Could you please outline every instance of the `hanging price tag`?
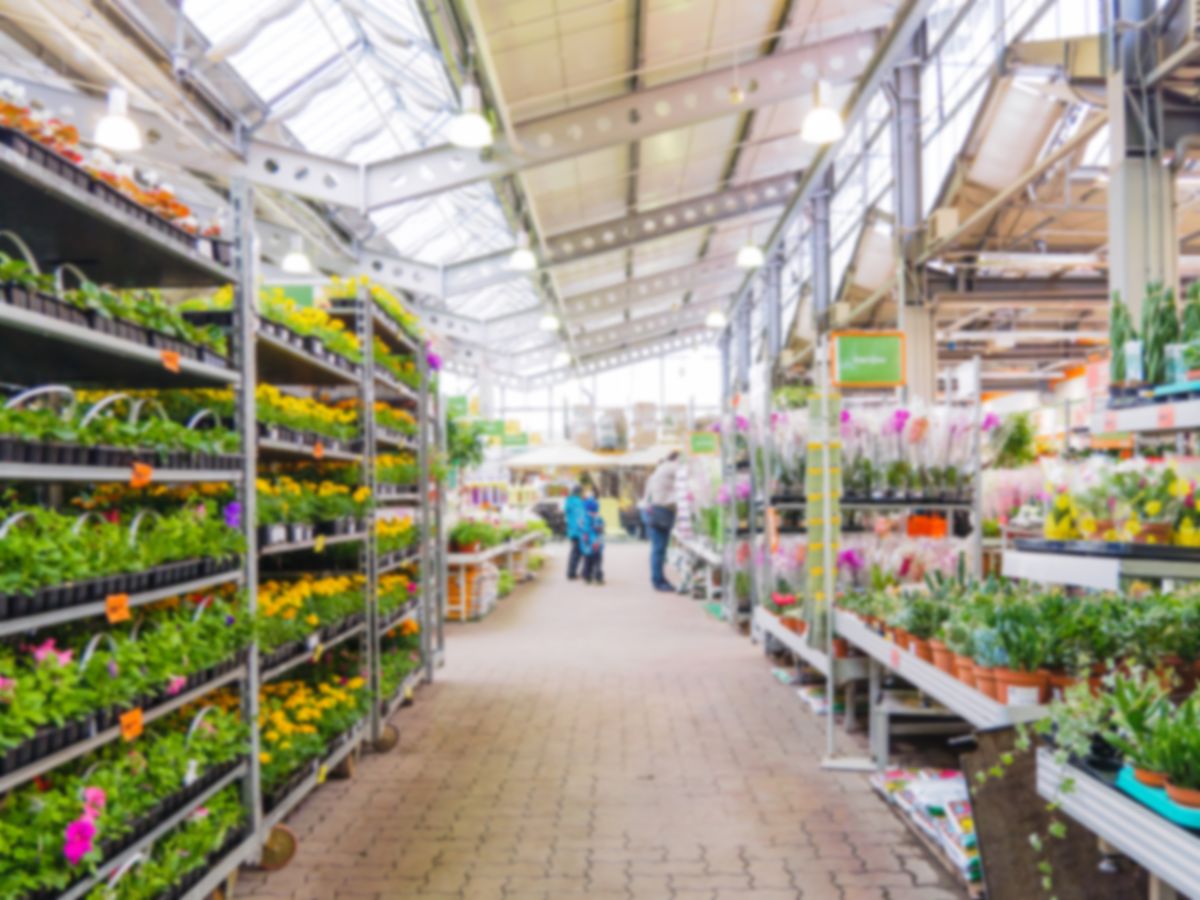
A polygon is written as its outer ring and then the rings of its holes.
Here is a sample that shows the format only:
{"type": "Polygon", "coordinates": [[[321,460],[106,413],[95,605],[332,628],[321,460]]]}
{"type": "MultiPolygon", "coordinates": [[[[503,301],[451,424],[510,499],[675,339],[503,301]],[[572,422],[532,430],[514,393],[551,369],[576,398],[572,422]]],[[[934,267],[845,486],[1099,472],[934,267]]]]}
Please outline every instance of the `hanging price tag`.
{"type": "Polygon", "coordinates": [[[318,643],[313,651],[312,660],[315,663],[319,662],[323,655],[325,648],[324,644],[318,643]]]}
{"type": "Polygon", "coordinates": [[[411,701],[414,697],[414,688],[410,685],[406,685],[404,689],[404,697],[406,701],[411,701]]]}
{"type": "Polygon", "coordinates": [[[131,617],[128,594],[121,594],[107,595],[105,602],[105,612],[108,622],[112,624],[128,621],[131,617]]]}
{"type": "Polygon", "coordinates": [[[895,669],[899,668],[901,659],[899,647],[891,647],[889,655],[889,664],[891,668],[895,669]]]}
{"type": "Polygon", "coordinates": [[[316,537],[314,544],[314,552],[320,554],[325,550],[326,544],[326,535],[321,535],[316,537]]]}
{"type": "Polygon", "coordinates": [[[1175,426],[1175,409],[1173,405],[1168,404],[1160,406],[1157,410],[1156,419],[1158,428],[1163,429],[1173,429],[1175,426]]]}
{"type": "Polygon", "coordinates": [[[137,488],[141,488],[150,484],[153,479],[153,467],[144,463],[136,462],[132,464],[130,480],[131,487],[137,488]]]}
{"type": "Polygon", "coordinates": [[[161,361],[164,368],[173,373],[179,373],[181,368],[180,363],[181,360],[179,352],[165,349],[160,352],[161,361]]]}
{"type": "Polygon", "coordinates": [[[320,635],[315,633],[310,635],[306,640],[307,649],[311,651],[316,649],[320,643],[320,635]]]}
{"type": "Polygon", "coordinates": [[[315,459],[320,460],[325,456],[325,450],[323,445],[321,442],[317,442],[313,447],[312,453],[315,459]]]}
{"type": "Polygon", "coordinates": [[[119,721],[120,731],[122,739],[127,742],[135,740],[142,734],[144,725],[143,720],[143,709],[135,708],[121,715],[119,721]]]}
{"type": "Polygon", "coordinates": [[[189,786],[195,783],[198,779],[198,775],[199,765],[197,759],[189,759],[187,765],[183,781],[184,786],[189,786]]]}
{"type": "Polygon", "coordinates": [[[316,783],[320,785],[324,784],[327,778],[328,772],[328,765],[323,764],[318,767],[316,778],[316,783]]]}

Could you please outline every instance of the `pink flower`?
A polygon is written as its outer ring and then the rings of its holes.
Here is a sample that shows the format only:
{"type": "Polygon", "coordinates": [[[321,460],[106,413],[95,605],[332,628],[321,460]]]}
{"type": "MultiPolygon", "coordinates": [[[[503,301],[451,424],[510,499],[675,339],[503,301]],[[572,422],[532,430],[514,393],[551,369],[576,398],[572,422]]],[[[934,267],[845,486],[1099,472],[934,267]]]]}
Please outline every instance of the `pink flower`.
{"type": "Polygon", "coordinates": [[[415,582],[410,581],[407,585],[407,589],[410,594],[416,593],[417,589],[417,586],[415,582]]]}
{"type": "Polygon", "coordinates": [[[983,419],[981,427],[983,432],[988,432],[998,427],[1002,424],[999,416],[994,413],[989,412],[985,418],[983,419]]]}
{"type": "Polygon", "coordinates": [[[168,696],[174,696],[180,693],[186,684],[187,680],[185,676],[173,676],[168,683],[167,690],[168,696]]]}
{"type": "Polygon", "coordinates": [[[738,414],[735,419],[735,426],[737,431],[741,432],[745,432],[749,431],[750,423],[748,417],[738,414]]]}
{"type": "Polygon", "coordinates": [[[86,814],[69,824],[66,829],[63,853],[70,865],[74,866],[79,864],[86,855],[92,851],[96,828],[92,818],[86,814]]]}
{"type": "Polygon", "coordinates": [[[83,794],[85,807],[87,811],[97,813],[105,808],[107,798],[104,789],[92,786],[84,789],[83,794]]]}
{"type": "Polygon", "coordinates": [[[57,652],[55,639],[49,638],[43,643],[31,649],[32,654],[35,662],[40,663],[52,655],[56,655],[57,652]]]}
{"type": "Polygon", "coordinates": [[[717,502],[722,505],[724,505],[728,503],[730,499],[730,495],[726,486],[722,485],[718,490],[717,495],[717,502]]]}
{"type": "Polygon", "coordinates": [[[16,680],[1,676],[0,676],[0,692],[14,689],[16,685],[16,680]]]}

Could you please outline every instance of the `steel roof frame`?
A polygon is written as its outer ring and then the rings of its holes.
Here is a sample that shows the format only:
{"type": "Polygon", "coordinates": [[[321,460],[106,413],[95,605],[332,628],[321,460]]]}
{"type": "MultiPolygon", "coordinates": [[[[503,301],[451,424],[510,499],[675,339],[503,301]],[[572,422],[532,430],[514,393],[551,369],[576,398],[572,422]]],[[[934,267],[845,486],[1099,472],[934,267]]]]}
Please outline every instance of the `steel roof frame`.
{"type": "MultiPolygon", "coordinates": [[[[598,255],[699,228],[783,204],[799,177],[795,172],[747,183],[714,193],[660,206],[650,211],[622,217],[544,238],[545,258],[541,259],[541,270],[566,265],[598,255]]],[[[529,275],[509,269],[507,262],[511,250],[492,254],[446,267],[444,289],[447,296],[479,289],[529,275]]]]}

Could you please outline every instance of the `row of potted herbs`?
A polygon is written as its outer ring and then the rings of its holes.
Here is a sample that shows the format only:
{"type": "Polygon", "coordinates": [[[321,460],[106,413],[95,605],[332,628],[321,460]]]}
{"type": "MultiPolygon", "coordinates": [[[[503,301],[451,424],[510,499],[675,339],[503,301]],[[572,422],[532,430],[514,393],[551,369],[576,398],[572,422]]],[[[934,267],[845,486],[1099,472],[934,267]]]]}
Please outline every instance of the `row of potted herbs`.
{"type": "Polygon", "coordinates": [[[123,743],[108,744],[8,793],[0,810],[0,847],[0,896],[19,898],[57,895],[180,810],[204,788],[197,787],[208,777],[206,787],[214,783],[211,773],[225,771],[245,756],[248,730],[236,713],[210,708],[183,711],[151,725],[137,739],[136,753],[123,743]]]}
{"type": "Polygon", "coordinates": [[[63,289],[56,286],[54,276],[39,273],[26,261],[0,253],[0,299],[17,308],[145,346],[177,354],[181,357],[221,367],[228,366],[228,342],[224,334],[212,328],[192,323],[153,290],[112,290],[86,280],[76,289],[63,289]]]}
{"type": "Polygon", "coordinates": [[[0,772],[5,775],[117,725],[121,714],[134,708],[151,710],[177,696],[219,678],[240,664],[253,630],[240,595],[230,589],[167,599],[140,609],[136,616],[98,631],[90,621],[61,626],[34,639],[14,638],[0,645],[0,772]]]}
{"type": "Polygon", "coordinates": [[[1098,687],[1101,676],[1112,668],[1137,664],[1175,675],[1182,686],[1194,685],[1200,656],[1200,590],[1124,595],[1101,593],[1072,597],[1057,589],[1044,590],[1012,582],[963,583],[950,578],[930,578],[927,591],[886,590],[846,595],[839,605],[903,648],[1001,703],[1022,705],[1044,703],[1080,680],[1098,687]]]}
{"type": "Polygon", "coordinates": [[[110,509],[106,515],[68,515],[41,506],[11,506],[0,511],[4,517],[0,526],[0,619],[12,618],[101,601],[113,594],[129,594],[160,589],[234,569],[246,543],[240,529],[240,508],[233,503],[222,508],[210,500],[160,514],[129,513],[110,509]]]}

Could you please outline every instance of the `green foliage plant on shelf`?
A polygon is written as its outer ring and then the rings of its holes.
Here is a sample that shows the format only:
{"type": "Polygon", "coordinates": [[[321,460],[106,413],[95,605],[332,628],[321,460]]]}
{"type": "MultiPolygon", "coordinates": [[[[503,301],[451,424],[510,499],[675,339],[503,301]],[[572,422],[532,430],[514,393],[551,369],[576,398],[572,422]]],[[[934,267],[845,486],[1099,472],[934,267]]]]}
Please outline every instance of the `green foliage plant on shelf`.
{"type": "Polygon", "coordinates": [[[1036,461],[1035,434],[1031,413],[1020,412],[1006,416],[997,427],[989,432],[988,439],[993,456],[989,466],[998,469],[1012,469],[1021,468],[1036,461]]]}
{"type": "Polygon", "coordinates": [[[1145,381],[1150,385],[1166,384],[1167,379],[1166,345],[1177,342],[1179,337],[1179,325],[1173,291],[1156,282],[1148,285],[1142,309],[1143,360],[1145,381]]]}
{"type": "Polygon", "coordinates": [[[263,686],[260,691],[260,763],[264,789],[269,791],[279,785],[304,764],[327,755],[331,741],[354,727],[366,714],[369,695],[362,676],[345,677],[320,669],[312,669],[306,678],[275,682],[263,686]]]}
{"type": "Polygon", "coordinates": [[[1138,335],[1134,327],[1131,315],[1119,292],[1115,292],[1110,309],[1109,339],[1110,355],[1110,380],[1115,385],[1125,384],[1127,380],[1126,363],[1124,349],[1126,343],[1137,339],[1138,335]]]}
{"type": "Polygon", "coordinates": [[[382,483],[409,486],[416,485],[419,479],[419,466],[416,458],[412,453],[402,452],[403,453],[381,455],[377,457],[376,468],[377,480],[382,483]]]}
{"type": "Polygon", "coordinates": [[[470,551],[481,547],[486,549],[499,545],[502,541],[502,534],[499,528],[483,520],[463,519],[456,523],[451,529],[448,536],[451,546],[457,548],[470,551]]]}
{"type": "Polygon", "coordinates": [[[507,597],[513,590],[515,583],[514,577],[511,571],[507,569],[503,569],[498,573],[497,591],[499,598],[507,597]]]}
{"type": "Polygon", "coordinates": [[[113,841],[134,833],[139,821],[190,784],[190,779],[239,760],[247,752],[247,728],[236,713],[210,708],[189,736],[188,730],[199,710],[187,710],[148,726],[133,752],[122,742],[107,745],[57,769],[45,779],[24,784],[7,794],[0,814],[0,884],[0,897],[22,897],[46,890],[58,893],[80,878],[94,871],[113,841]],[[74,824],[86,818],[90,827],[74,824]]]}
{"type": "Polygon", "coordinates": [[[483,432],[484,426],[482,422],[469,422],[457,417],[449,417],[447,421],[447,445],[450,465],[459,469],[476,467],[482,464],[484,460],[483,432]]]}

